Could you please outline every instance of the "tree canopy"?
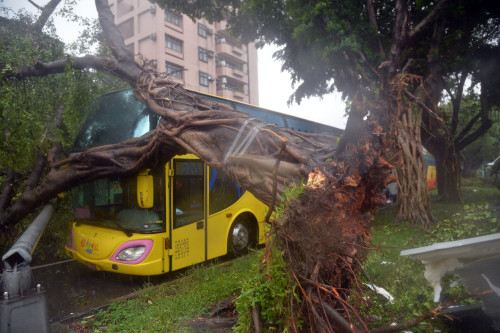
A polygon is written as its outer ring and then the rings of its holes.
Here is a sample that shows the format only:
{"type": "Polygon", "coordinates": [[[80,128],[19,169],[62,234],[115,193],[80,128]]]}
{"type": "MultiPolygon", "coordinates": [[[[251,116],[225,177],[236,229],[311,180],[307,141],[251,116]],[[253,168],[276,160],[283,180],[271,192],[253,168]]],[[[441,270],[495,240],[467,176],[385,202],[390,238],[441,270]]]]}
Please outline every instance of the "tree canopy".
{"type": "MultiPolygon", "coordinates": [[[[2,135],[0,142],[0,178],[3,190],[0,200],[0,217],[8,213],[10,207],[24,191],[34,190],[47,172],[47,164],[58,159],[60,154],[69,152],[78,131],[89,110],[88,105],[90,101],[105,92],[120,87],[119,81],[111,78],[106,74],[84,70],[73,69],[70,63],[63,68],[61,75],[28,75],[22,74],[35,63],[49,63],[65,57],[66,46],[58,38],[49,18],[60,1],[51,1],[39,9],[41,14],[37,17],[23,11],[13,14],[11,18],[0,17],[0,64],[2,71],[0,79],[0,131],[2,135]]],[[[85,32],[93,34],[93,38],[86,38],[87,46],[98,43],[96,30],[89,29],[85,32]]],[[[70,7],[61,9],[69,16],[70,7]]],[[[75,43],[74,48],[85,43],[75,43]]],[[[85,46],[78,51],[89,50],[85,46]]]]}

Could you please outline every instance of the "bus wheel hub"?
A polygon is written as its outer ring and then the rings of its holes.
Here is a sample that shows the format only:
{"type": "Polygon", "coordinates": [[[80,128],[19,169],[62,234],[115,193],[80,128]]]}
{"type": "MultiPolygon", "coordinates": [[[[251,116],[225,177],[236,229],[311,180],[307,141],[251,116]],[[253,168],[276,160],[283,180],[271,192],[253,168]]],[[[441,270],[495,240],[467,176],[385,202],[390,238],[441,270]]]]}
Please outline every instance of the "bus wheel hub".
{"type": "Polygon", "coordinates": [[[242,224],[238,224],[234,227],[233,232],[233,245],[237,250],[241,250],[247,247],[248,246],[249,238],[249,234],[247,228],[242,224]]]}

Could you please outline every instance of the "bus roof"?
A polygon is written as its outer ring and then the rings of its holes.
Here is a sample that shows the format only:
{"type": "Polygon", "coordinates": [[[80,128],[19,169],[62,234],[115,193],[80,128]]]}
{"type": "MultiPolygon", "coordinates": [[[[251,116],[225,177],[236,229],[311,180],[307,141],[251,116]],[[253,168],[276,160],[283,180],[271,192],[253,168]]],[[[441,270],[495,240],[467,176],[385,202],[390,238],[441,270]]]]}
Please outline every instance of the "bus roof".
{"type": "MultiPolygon", "coordinates": [[[[74,150],[82,150],[102,145],[118,143],[133,137],[138,137],[149,131],[150,125],[149,115],[155,114],[142,103],[136,100],[131,89],[127,89],[109,93],[99,97],[90,105],[91,111],[75,141],[74,150]]],[[[281,127],[288,128],[304,132],[317,133],[335,136],[342,136],[342,129],[293,116],[273,111],[248,104],[190,90],[188,91],[213,102],[224,104],[236,110],[248,113],[250,116],[281,127]]]]}
{"type": "Polygon", "coordinates": [[[229,106],[236,110],[245,112],[255,118],[257,118],[280,127],[289,128],[300,131],[305,132],[317,133],[336,136],[342,136],[343,130],[335,127],[308,120],[298,117],[270,110],[245,103],[232,100],[221,97],[190,90],[188,90],[211,101],[229,106]]]}

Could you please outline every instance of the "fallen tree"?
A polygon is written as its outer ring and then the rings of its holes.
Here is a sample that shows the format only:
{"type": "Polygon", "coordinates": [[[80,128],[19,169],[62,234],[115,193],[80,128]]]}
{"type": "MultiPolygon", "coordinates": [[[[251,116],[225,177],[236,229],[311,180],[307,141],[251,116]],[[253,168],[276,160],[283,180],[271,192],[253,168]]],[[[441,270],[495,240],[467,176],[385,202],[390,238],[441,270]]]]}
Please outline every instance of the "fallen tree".
{"type": "MultiPolygon", "coordinates": [[[[302,298],[307,305],[303,310],[307,328],[316,331],[328,331],[335,329],[347,331],[368,330],[362,318],[358,317],[356,309],[348,305],[347,298],[357,278],[358,254],[369,242],[371,217],[378,207],[385,204],[384,187],[394,179],[391,175],[392,163],[399,162],[398,131],[413,129],[403,120],[411,117],[411,107],[417,102],[405,97],[405,90],[414,83],[414,77],[406,75],[402,68],[403,41],[408,29],[404,1],[398,1],[394,37],[390,57],[380,68],[381,83],[377,94],[356,94],[353,99],[345,134],[336,146],[337,138],[316,134],[302,133],[268,124],[225,106],[202,99],[191,94],[162,74],[139,66],[126,48],[123,39],[113,21],[113,17],[106,0],[96,0],[100,21],[113,57],[70,57],[50,63],[41,62],[4,74],[15,79],[61,73],[68,66],[78,69],[91,68],[108,72],[127,82],[132,86],[135,96],[160,117],[158,127],[144,136],[113,145],[96,147],[66,159],[54,159],[49,172],[40,184],[24,192],[11,208],[0,217],[0,225],[11,225],[56,195],[84,182],[113,175],[131,175],[142,169],[164,163],[177,154],[193,153],[209,165],[226,173],[272,208],[288,184],[303,184],[305,191],[300,197],[286,208],[282,219],[274,222],[277,239],[285,249],[285,257],[289,261],[290,273],[303,288],[302,298]],[[248,140],[241,151],[233,150],[242,140],[248,140]]],[[[419,169],[419,164],[408,161],[412,168],[419,169]]],[[[423,23],[432,22],[435,12],[423,23]]],[[[411,141],[408,146],[414,148],[418,142],[411,141]]]]}

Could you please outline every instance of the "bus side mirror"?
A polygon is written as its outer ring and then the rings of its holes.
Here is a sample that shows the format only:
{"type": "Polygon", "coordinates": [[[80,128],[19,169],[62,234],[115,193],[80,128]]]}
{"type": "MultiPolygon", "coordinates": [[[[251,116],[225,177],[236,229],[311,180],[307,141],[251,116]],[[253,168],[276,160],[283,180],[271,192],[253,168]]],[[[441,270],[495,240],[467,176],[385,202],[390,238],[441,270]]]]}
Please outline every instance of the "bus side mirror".
{"type": "Polygon", "coordinates": [[[137,200],[139,207],[144,208],[152,208],[154,200],[154,188],[153,177],[149,168],[140,172],[137,177],[137,200]]]}

